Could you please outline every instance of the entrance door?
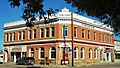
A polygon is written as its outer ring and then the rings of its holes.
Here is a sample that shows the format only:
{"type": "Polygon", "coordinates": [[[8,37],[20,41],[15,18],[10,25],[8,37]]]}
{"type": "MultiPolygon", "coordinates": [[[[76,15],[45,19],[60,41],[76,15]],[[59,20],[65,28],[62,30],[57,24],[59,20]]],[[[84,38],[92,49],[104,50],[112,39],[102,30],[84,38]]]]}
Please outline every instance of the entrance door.
{"type": "Polygon", "coordinates": [[[69,62],[68,57],[69,51],[69,47],[64,47],[66,48],[62,48],[62,64],[66,64],[67,63],[68,65],[68,60],[69,62]]]}

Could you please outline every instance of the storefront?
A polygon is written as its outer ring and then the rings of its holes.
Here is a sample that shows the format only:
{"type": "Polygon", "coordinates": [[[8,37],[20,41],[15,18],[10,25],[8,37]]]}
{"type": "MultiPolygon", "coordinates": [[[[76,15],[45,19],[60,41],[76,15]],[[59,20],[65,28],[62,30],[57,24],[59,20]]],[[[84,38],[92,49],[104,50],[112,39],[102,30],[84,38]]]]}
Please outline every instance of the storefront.
{"type": "Polygon", "coordinates": [[[16,62],[17,59],[21,58],[26,56],[26,47],[24,46],[13,46],[15,47],[11,47],[10,56],[10,61],[12,62],[16,62]]]}

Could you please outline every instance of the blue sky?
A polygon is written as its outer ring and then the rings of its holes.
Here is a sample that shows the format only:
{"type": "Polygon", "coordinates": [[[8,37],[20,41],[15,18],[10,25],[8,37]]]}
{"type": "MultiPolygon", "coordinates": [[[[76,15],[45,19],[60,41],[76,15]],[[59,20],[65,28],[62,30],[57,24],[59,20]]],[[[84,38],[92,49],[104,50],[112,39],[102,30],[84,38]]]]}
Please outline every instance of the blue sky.
{"type": "MultiPolygon", "coordinates": [[[[23,8],[21,5],[20,8],[11,8],[11,7],[8,2],[8,0],[1,0],[0,3],[0,48],[1,50],[3,46],[4,36],[3,38],[4,33],[2,27],[3,29],[3,24],[9,22],[20,20],[23,19],[21,17],[23,8]]],[[[77,11],[76,8],[71,7],[70,5],[66,4],[64,0],[45,0],[44,5],[44,9],[52,8],[55,9],[61,9],[65,7],[66,7],[72,12],[76,12],[77,11]]],[[[118,36],[117,39],[119,39],[118,36]]]]}

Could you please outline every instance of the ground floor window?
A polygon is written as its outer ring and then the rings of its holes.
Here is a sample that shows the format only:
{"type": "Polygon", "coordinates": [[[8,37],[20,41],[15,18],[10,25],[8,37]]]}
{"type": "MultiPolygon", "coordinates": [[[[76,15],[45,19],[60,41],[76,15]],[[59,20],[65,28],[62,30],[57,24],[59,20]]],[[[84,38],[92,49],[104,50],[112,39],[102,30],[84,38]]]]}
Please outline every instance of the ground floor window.
{"type": "Polygon", "coordinates": [[[51,58],[56,58],[56,51],[55,47],[52,47],[51,50],[51,58]]]}
{"type": "Polygon", "coordinates": [[[120,59],[120,54],[115,54],[115,58],[118,59],[120,59]]]}
{"type": "Polygon", "coordinates": [[[29,57],[34,57],[34,50],[35,49],[31,48],[29,50],[29,57]]]}
{"type": "Polygon", "coordinates": [[[77,60],[78,56],[78,48],[76,46],[74,49],[74,58],[76,58],[77,60]]]}
{"type": "Polygon", "coordinates": [[[39,56],[41,57],[39,58],[44,58],[44,48],[43,47],[39,49],[41,50],[38,52],[40,52],[39,56]]]}

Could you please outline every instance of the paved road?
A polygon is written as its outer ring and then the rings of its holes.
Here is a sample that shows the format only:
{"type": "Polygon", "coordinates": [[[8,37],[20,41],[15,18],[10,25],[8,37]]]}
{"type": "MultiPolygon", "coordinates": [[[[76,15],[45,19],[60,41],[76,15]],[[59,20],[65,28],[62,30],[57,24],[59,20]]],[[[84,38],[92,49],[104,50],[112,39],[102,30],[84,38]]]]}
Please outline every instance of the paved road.
{"type": "Polygon", "coordinates": [[[104,64],[96,64],[85,66],[80,67],[82,68],[120,68],[120,63],[106,63],[104,64]]]}
{"type": "MultiPolygon", "coordinates": [[[[72,68],[68,66],[61,66],[63,65],[57,66],[50,66],[52,65],[47,66],[35,65],[16,65],[13,63],[9,63],[5,64],[0,64],[0,68],[72,68]]],[[[71,67],[74,68],[120,68],[120,63],[107,63],[103,64],[96,64],[90,65],[79,67],[71,67]]]]}

